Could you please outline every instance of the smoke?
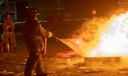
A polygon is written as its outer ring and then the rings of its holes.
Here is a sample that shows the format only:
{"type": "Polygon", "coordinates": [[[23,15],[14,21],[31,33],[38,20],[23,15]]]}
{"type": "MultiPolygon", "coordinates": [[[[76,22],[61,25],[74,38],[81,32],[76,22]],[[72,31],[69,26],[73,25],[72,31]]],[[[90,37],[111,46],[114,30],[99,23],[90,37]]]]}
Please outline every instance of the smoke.
{"type": "Polygon", "coordinates": [[[106,25],[108,22],[107,23],[108,19],[109,18],[94,18],[82,24],[82,27],[76,31],[79,33],[79,36],[83,41],[86,45],[87,46],[83,45],[81,46],[85,46],[85,47],[81,49],[85,52],[83,53],[86,53],[86,56],[89,56],[92,49],[96,47],[97,47],[97,45],[100,41],[100,33],[105,29],[106,25]]]}
{"type": "Polygon", "coordinates": [[[91,50],[97,46],[97,44],[101,41],[99,40],[100,38],[100,34],[105,28],[107,23],[109,22],[107,17],[105,18],[94,18],[84,22],[81,26],[80,28],[79,28],[75,31],[74,32],[72,35],[72,38],[62,39],[58,39],[61,41],[65,44],[71,48],[77,53],[80,55],[85,57],[90,55],[91,50]]]}
{"type": "Polygon", "coordinates": [[[81,26],[81,27],[76,30],[72,35],[72,38],[62,39],[58,39],[61,41],[65,44],[71,48],[79,55],[85,57],[100,57],[98,58],[108,57],[112,58],[113,57],[119,57],[119,59],[117,61],[109,59],[111,60],[105,64],[103,64],[104,61],[96,64],[95,62],[93,67],[96,68],[102,67],[103,68],[113,69],[118,70],[116,69],[123,70],[124,68],[128,68],[128,11],[126,12],[124,12],[117,15],[114,15],[110,17],[100,18],[102,17],[97,18],[93,18],[89,20],[84,22],[81,26]]]}
{"type": "Polygon", "coordinates": [[[81,56],[86,57],[105,57],[122,56],[128,56],[128,12],[126,12],[118,15],[114,15],[108,18],[109,17],[101,18],[102,17],[97,18],[93,18],[89,20],[84,22],[81,26],[81,27],[76,30],[72,35],[72,38],[63,39],[59,40],[61,41],[65,44],[71,48],[78,54],[81,56]]]}

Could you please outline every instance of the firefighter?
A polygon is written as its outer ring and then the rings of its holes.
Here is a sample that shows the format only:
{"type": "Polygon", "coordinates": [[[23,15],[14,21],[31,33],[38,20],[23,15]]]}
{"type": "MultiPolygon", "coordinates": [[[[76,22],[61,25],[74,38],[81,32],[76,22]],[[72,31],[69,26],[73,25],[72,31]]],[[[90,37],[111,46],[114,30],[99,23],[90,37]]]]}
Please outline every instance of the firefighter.
{"type": "Polygon", "coordinates": [[[24,75],[27,76],[32,76],[32,72],[34,69],[35,67],[35,71],[37,75],[38,76],[45,76],[47,75],[45,71],[43,66],[42,65],[42,60],[41,62],[42,56],[42,52],[46,51],[46,41],[48,37],[52,37],[53,35],[53,34],[42,27],[40,22],[39,21],[38,17],[40,16],[39,10],[36,8],[30,8],[32,9],[28,9],[28,12],[26,22],[23,30],[23,34],[25,39],[26,45],[29,52],[29,56],[27,60],[25,68],[25,72],[24,75]]]}
{"type": "Polygon", "coordinates": [[[3,41],[3,45],[7,50],[8,52],[9,50],[9,44],[10,42],[13,46],[13,48],[16,48],[17,46],[16,40],[14,32],[15,25],[13,20],[11,19],[10,12],[6,12],[5,15],[2,25],[3,29],[2,39],[3,41]]]}

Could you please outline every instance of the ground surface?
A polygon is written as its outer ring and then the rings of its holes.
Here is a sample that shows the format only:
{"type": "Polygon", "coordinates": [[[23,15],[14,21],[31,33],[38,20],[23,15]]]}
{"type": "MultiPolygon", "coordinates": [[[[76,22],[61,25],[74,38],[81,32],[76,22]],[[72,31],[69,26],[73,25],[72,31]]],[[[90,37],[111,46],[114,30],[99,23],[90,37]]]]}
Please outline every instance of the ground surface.
{"type": "MultiPolygon", "coordinates": [[[[50,39],[48,42],[48,51],[46,57],[45,55],[42,61],[45,63],[43,64],[45,69],[48,74],[48,76],[128,76],[128,68],[126,67],[121,68],[123,67],[115,68],[121,65],[118,65],[118,61],[108,63],[110,62],[109,61],[105,62],[103,61],[99,61],[97,64],[97,60],[93,61],[94,60],[90,61],[89,58],[87,61],[85,58],[78,56],[70,49],[60,42],[54,39],[50,39]]],[[[19,34],[17,37],[18,44],[18,48],[14,50],[12,50],[8,53],[0,53],[0,76],[23,76],[24,71],[24,67],[28,56],[27,50],[25,46],[21,36],[19,34]]]]}

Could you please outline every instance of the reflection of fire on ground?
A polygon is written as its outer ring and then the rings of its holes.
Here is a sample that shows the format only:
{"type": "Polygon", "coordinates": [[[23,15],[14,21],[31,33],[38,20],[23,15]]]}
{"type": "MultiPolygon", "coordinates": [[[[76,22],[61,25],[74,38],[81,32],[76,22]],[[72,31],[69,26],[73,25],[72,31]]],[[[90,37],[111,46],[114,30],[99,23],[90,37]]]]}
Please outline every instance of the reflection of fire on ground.
{"type": "Polygon", "coordinates": [[[86,57],[121,57],[122,59],[121,58],[122,64],[125,60],[125,63],[128,63],[128,57],[127,59],[128,53],[128,12],[124,12],[126,13],[122,13],[119,15],[114,15],[110,18],[94,18],[91,20],[85,22],[81,27],[81,28],[74,32],[73,36],[77,34],[77,37],[73,38],[64,39],[60,39],[60,41],[61,41],[71,48],[78,54],[81,56],[86,57]]]}

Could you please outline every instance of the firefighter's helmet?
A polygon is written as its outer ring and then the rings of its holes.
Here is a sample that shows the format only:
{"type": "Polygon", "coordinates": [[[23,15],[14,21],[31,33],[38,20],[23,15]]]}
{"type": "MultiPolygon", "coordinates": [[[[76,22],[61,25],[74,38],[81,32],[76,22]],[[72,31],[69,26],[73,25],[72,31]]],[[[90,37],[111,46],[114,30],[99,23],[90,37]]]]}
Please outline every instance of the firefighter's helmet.
{"type": "Polygon", "coordinates": [[[32,8],[28,9],[28,14],[31,16],[35,16],[36,14],[36,16],[40,15],[39,9],[37,8],[32,8]]]}

